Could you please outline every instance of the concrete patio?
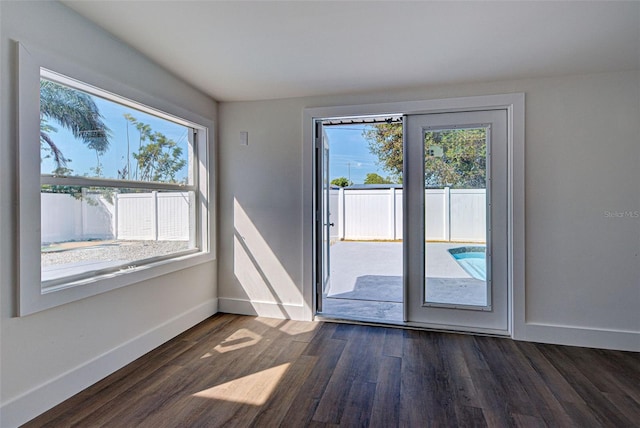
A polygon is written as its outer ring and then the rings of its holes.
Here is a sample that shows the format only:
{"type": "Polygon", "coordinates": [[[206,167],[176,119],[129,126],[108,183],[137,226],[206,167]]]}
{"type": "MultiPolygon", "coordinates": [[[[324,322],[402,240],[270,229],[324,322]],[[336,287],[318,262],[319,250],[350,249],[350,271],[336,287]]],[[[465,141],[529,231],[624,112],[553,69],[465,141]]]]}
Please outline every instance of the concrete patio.
{"type": "MultiPolygon", "coordinates": [[[[402,242],[363,242],[339,241],[331,246],[330,259],[330,271],[331,277],[328,289],[324,290],[322,315],[328,317],[354,319],[368,321],[397,323],[403,321],[402,242]]],[[[470,243],[427,243],[426,256],[427,278],[426,283],[427,301],[434,303],[486,306],[486,282],[474,278],[461,267],[447,250],[451,248],[479,245],[470,243]]]]}

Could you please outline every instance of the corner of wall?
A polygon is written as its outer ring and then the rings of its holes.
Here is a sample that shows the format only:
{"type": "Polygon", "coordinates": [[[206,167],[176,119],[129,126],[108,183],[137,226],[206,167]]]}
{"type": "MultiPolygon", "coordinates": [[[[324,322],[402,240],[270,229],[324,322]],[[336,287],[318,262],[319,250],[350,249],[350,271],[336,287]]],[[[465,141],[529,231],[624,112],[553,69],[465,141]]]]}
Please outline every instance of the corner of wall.
{"type": "Polygon", "coordinates": [[[218,312],[218,299],[212,299],[179,315],[101,355],[43,384],[38,386],[0,406],[0,427],[7,428],[22,425],[38,415],[46,411],[102,379],[164,343],[218,312]]]}

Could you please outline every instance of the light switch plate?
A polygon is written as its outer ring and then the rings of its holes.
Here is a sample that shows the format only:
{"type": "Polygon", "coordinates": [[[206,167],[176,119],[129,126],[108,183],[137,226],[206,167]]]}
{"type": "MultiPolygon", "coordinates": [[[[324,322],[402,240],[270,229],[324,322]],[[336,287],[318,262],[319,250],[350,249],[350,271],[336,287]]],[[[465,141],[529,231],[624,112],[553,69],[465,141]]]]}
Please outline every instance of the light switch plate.
{"type": "Polygon", "coordinates": [[[248,146],[248,132],[246,131],[241,131],[240,134],[240,144],[244,146],[248,146]]]}

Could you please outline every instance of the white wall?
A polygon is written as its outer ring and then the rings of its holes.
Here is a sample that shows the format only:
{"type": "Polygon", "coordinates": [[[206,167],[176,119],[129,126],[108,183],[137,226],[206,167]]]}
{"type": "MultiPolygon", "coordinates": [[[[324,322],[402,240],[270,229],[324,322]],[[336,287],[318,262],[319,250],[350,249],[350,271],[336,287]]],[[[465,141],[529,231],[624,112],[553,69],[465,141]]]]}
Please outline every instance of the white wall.
{"type": "Polygon", "coordinates": [[[1,64],[0,143],[0,361],[0,425],[4,428],[14,426],[24,422],[212,314],[216,311],[216,262],[204,264],[149,281],[126,287],[20,318],[16,317],[17,256],[16,179],[16,83],[15,50],[9,39],[17,40],[64,56],[86,68],[99,70],[101,74],[156,100],[182,108],[210,120],[204,124],[213,127],[217,107],[215,102],[177,79],[67,8],[56,2],[0,2],[0,60],[1,64]]]}
{"type": "MultiPolygon", "coordinates": [[[[292,307],[309,306],[303,299],[302,288],[311,286],[311,278],[303,278],[303,235],[313,226],[301,224],[306,195],[302,192],[303,137],[303,108],[470,96],[515,92],[526,92],[526,279],[525,300],[514,316],[516,338],[538,341],[640,350],[640,219],[628,217],[607,217],[606,212],[640,211],[640,75],[638,70],[611,73],[425,88],[382,93],[251,102],[221,103],[219,115],[223,125],[220,137],[220,213],[219,296],[221,309],[285,316],[290,316],[292,307]],[[266,251],[271,251],[289,278],[289,286],[261,296],[262,300],[252,300],[256,285],[239,279],[237,273],[250,269],[258,272],[266,267],[253,260],[237,258],[234,237],[234,202],[242,206],[244,215],[252,221],[266,251]],[[239,146],[239,131],[249,131],[249,147],[239,146]]],[[[267,274],[263,282],[273,283],[267,274]]]]}
{"type": "Polygon", "coordinates": [[[85,195],[81,199],[69,194],[55,193],[41,193],[41,243],[61,242],[73,240],[94,239],[114,239],[114,212],[113,205],[101,197],[92,195],[85,195]]]}

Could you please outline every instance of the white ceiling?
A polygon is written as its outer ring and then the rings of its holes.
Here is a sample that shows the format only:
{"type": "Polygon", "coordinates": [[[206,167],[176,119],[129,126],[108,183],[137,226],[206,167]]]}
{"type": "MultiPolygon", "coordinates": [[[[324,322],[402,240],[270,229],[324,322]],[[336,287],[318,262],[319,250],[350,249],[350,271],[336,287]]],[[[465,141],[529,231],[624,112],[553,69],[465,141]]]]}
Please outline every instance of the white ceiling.
{"type": "Polygon", "coordinates": [[[62,1],[66,5],[105,29],[184,80],[220,101],[267,99],[394,89],[431,85],[623,70],[640,68],[640,2],[329,2],[296,1],[292,2],[83,1],[62,1]]]}

